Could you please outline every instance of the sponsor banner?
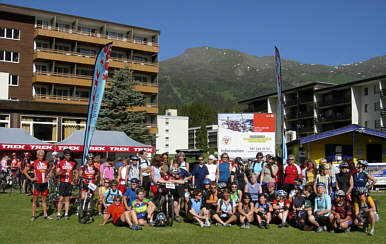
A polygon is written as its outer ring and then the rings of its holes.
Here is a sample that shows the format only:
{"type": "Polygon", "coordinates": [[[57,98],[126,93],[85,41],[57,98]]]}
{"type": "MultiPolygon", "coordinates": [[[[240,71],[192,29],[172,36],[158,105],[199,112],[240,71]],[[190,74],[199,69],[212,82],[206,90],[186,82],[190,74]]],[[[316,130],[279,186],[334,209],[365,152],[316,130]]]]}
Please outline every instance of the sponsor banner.
{"type": "Polygon", "coordinates": [[[218,149],[219,155],[226,152],[231,158],[240,157],[245,159],[250,158],[255,158],[257,152],[262,152],[264,155],[268,154],[275,155],[275,115],[266,113],[265,114],[259,113],[253,114],[252,112],[248,114],[218,114],[218,149]]]}
{"type": "Polygon", "coordinates": [[[368,168],[368,173],[373,176],[376,180],[376,184],[374,185],[386,185],[386,163],[369,163],[368,168]]]}
{"type": "Polygon", "coordinates": [[[0,150],[21,150],[34,151],[38,150],[53,151],[55,150],[55,145],[37,144],[6,144],[2,143],[4,144],[0,144],[0,150]]]}
{"type": "MultiPolygon", "coordinates": [[[[80,152],[84,149],[83,145],[56,145],[36,144],[0,144],[0,150],[11,150],[34,151],[40,150],[49,151],[62,151],[65,149],[69,149],[72,151],[80,152]]],[[[139,152],[143,150],[148,153],[154,153],[154,147],[140,147],[118,146],[90,146],[89,151],[96,152],[121,152],[134,153],[139,152]]]]}

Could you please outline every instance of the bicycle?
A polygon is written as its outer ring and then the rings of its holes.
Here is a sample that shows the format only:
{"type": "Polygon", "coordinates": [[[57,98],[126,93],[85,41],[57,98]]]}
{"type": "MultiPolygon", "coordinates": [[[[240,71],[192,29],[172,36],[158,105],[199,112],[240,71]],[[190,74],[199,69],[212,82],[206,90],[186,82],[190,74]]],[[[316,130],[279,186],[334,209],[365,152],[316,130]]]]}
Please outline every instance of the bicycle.
{"type": "Polygon", "coordinates": [[[12,170],[9,172],[8,185],[10,189],[9,190],[9,195],[11,195],[13,191],[16,191],[18,187],[18,185],[17,172],[14,170],[12,170]]]}
{"type": "Polygon", "coordinates": [[[1,171],[0,174],[0,189],[4,194],[7,186],[7,172],[1,171]]]}
{"type": "Polygon", "coordinates": [[[57,205],[55,204],[59,199],[58,183],[57,185],[54,178],[50,178],[49,183],[48,181],[48,186],[49,192],[46,199],[48,209],[49,208],[53,208],[57,205]]]}
{"type": "Polygon", "coordinates": [[[164,213],[166,217],[166,224],[167,226],[171,226],[173,225],[174,217],[174,195],[176,188],[176,184],[171,183],[167,183],[158,185],[158,194],[162,195],[159,195],[159,199],[154,202],[158,202],[159,208],[158,207],[158,212],[164,212],[164,213]],[[165,187],[162,192],[162,190],[163,185],[165,187]]]}
{"type": "MultiPolygon", "coordinates": [[[[93,199],[95,190],[96,190],[97,186],[90,181],[88,180],[83,180],[87,182],[88,182],[87,187],[87,191],[83,200],[79,200],[78,218],[78,222],[82,224],[86,224],[89,220],[94,221],[93,216],[92,218],[95,204],[95,200],[93,199]]],[[[80,196],[82,191],[82,187],[80,187],[80,196]]],[[[86,184],[82,181],[81,182],[81,186],[82,185],[86,184]]]]}

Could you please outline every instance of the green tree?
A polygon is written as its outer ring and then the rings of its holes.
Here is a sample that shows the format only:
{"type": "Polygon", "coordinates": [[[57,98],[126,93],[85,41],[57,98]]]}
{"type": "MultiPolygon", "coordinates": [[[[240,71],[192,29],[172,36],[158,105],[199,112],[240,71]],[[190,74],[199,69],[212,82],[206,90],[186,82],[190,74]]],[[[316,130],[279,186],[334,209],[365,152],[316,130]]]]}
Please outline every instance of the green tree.
{"type": "Polygon", "coordinates": [[[208,149],[208,143],[207,134],[206,125],[204,120],[202,120],[201,123],[199,134],[199,145],[200,149],[201,149],[206,153],[208,149]]]}
{"type": "Polygon", "coordinates": [[[136,84],[133,79],[132,73],[127,66],[123,68],[115,71],[113,78],[108,80],[108,84],[110,87],[105,89],[103,101],[97,122],[96,128],[100,130],[110,130],[123,131],[131,138],[145,143],[152,139],[148,133],[148,130],[143,123],[145,111],[134,111],[134,107],[143,106],[145,101],[142,93],[133,90],[136,84]]]}

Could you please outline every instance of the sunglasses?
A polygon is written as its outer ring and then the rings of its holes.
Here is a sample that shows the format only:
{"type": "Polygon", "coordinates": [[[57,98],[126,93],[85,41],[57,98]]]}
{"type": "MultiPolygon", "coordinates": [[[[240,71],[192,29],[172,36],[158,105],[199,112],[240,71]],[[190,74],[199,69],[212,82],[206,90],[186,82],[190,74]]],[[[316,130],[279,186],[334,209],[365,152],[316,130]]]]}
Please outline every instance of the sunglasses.
{"type": "Polygon", "coordinates": [[[112,185],[112,187],[117,187],[117,185],[112,185]]]}
{"type": "Polygon", "coordinates": [[[197,195],[195,196],[201,197],[203,195],[201,194],[197,195]]]}
{"type": "Polygon", "coordinates": [[[109,184],[109,182],[107,181],[104,182],[105,184],[109,184]]]}
{"type": "Polygon", "coordinates": [[[296,159],[287,159],[290,161],[294,161],[296,159]]]}
{"type": "Polygon", "coordinates": [[[229,159],[229,157],[221,157],[224,159],[229,159]]]}

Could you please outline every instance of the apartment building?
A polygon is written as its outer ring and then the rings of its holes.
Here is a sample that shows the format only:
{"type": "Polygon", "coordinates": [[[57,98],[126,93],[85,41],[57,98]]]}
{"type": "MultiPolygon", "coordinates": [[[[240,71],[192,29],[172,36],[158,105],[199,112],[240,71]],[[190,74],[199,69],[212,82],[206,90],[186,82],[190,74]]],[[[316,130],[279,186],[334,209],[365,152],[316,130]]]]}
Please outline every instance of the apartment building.
{"type": "MultiPolygon", "coordinates": [[[[217,145],[218,125],[208,125],[206,126],[207,134],[208,148],[214,150],[216,153],[218,149],[217,145]]],[[[193,127],[188,129],[189,147],[189,149],[201,149],[199,145],[199,138],[200,128],[202,127],[193,127]]]]}
{"type": "MultiPolygon", "coordinates": [[[[385,130],[386,126],[386,75],[335,85],[329,83],[315,82],[283,91],[284,107],[284,128],[286,132],[287,142],[310,135],[343,127],[348,125],[355,124],[372,129],[385,130]]],[[[240,101],[239,103],[248,105],[248,112],[259,112],[278,113],[277,97],[276,93],[270,93],[265,95],[240,101]]],[[[277,124],[279,123],[277,115],[277,124]]]]}
{"type": "Polygon", "coordinates": [[[109,79],[113,76],[114,71],[126,66],[132,70],[134,79],[139,83],[134,89],[144,94],[146,101],[144,107],[135,107],[134,110],[146,112],[144,124],[149,127],[152,134],[157,134],[156,119],[158,111],[158,58],[159,48],[158,43],[159,31],[150,29],[76,16],[4,4],[0,4],[0,127],[24,128],[32,135],[44,141],[53,142],[59,141],[67,137],[76,129],[81,129],[85,127],[89,95],[96,55],[100,48],[109,42],[113,42],[109,72],[109,79]]]}
{"type": "Polygon", "coordinates": [[[166,110],[165,115],[157,115],[157,124],[158,132],[156,136],[156,152],[161,154],[166,152],[170,154],[177,154],[176,150],[183,149],[188,149],[188,127],[189,117],[185,116],[178,116],[177,109],[170,109],[166,110]]]}

